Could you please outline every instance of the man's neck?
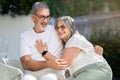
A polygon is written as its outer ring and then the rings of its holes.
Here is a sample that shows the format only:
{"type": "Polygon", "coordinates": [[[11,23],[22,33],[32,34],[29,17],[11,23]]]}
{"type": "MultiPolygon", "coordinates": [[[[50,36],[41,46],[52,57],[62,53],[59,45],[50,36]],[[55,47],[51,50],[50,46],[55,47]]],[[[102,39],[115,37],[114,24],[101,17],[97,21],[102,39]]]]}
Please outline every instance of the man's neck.
{"type": "Polygon", "coordinates": [[[41,30],[39,29],[41,28],[38,29],[34,27],[33,26],[33,30],[37,33],[41,33],[45,31],[41,30]]]}

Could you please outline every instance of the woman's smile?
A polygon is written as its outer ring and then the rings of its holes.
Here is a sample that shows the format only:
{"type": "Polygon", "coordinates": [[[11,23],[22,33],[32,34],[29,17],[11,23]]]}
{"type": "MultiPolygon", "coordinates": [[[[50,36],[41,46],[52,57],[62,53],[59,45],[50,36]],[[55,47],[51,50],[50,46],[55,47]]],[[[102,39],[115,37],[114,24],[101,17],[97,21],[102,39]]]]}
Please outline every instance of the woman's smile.
{"type": "Polygon", "coordinates": [[[63,39],[61,40],[66,41],[69,37],[71,33],[70,29],[61,21],[58,21],[56,29],[58,35],[60,39],[63,39]]]}

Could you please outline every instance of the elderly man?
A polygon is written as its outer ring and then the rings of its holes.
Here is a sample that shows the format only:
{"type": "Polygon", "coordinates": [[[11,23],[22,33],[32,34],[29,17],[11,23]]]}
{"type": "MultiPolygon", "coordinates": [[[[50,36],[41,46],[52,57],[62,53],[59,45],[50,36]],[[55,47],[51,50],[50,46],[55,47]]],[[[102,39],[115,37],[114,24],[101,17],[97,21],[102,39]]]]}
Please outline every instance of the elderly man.
{"type": "MultiPolygon", "coordinates": [[[[65,66],[67,66],[67,62],[65,61],[60,61],[62,60],[57,61],[53,61],[47,60],[39,53],[35,47],[35,41],[37,40],[41,40],[48,45],[48,51],[55,54],[51,54],[58,58],[62,55],[61,54],[63,47],[62,43],[59,39],[54,28],[54,27],[49,25],[50,19],[50,10],[47,4],[43,2],[37,2],[33,4],[31,12],[31,18],[34,23],[34,24],[33,28],[30,29],[21,34],[20,39],[20,59],[24,69],[25,69],[25,74],[22,80],[49,80],[47,79],[54,80],[65,80],[65,78],[64,74],[65,70],[58,70],[54,63],[59,64],[60,64],[61,69],[64,69],[65,66]]],[[[97,49],[99,50],[98,47],[97,49]]],[[[101,50],[100,51],[101,53],[101,50]]]]}

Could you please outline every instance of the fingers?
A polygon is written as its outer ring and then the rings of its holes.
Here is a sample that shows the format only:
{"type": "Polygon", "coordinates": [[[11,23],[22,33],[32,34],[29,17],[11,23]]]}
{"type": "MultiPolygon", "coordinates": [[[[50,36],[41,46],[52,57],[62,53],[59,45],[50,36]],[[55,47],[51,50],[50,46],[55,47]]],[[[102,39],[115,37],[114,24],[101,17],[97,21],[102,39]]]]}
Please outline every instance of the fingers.
{"type": "Polygon", "coordinates": [[[57,59],[55,60],[58,65],[58,69],[62,69],[62,70],[66,69],[67,66],[68,68],[68,62],[63,59],[57,59]]]}
{"type": "Polygon", "coordinates": [[[56,61],[61,65],[68,65],[68,62],[63,59],[57,59],[56,61]]]}
{"type": "Polygon", "coordinates": [[[38,48],[41,44],[39,40],[36,40],[35,43],[35,47],[38,48]]]}
{"type": "Polygon", "coordinates": [[[65,70],[67,66],[65,65],[59,65],[59,68],[57,69],[61,70],[65,70]]]}
{"type": "Polygon", "coordinates": [[[42,40],[38,40],[36,41],[40,44],[38,45],[41,45],[45,47],[47,47],[47,43],[43,43],[43,41],[42,40]]]}
{"type": "Polygon", "coordinates": [[[47,44],[45,42],[44,44],[42,40],[36,40],[35,43],[35,45],[34,45],[37,50],[41,53],[46,50],[48,50],[47,44]]]}
{"type": "Polygon", "coordinates": [[[41,40],[36,40],[35,42],[36,44],[34,45],[39,46],[37,45],[41,46],[45,46],[46,48],[47,44],[48,43],[43,43],[43,41],[41,40]]]}
{"type": "Polygon", "coordinates": [[[95,52],[100,55],[103,55],[103,48],[100,46],[96,45],[95,48],[95,52]]]}
{"type": "Polygon", "coordinates": [[[44,46],[47,51],[48,49],[47,42],[46,44],[45,42],[44,46]]]}
{"type": "Polygon", "coordinates": [[[42,40],[36,40],[35,42],[36,44],[43,45],[43,44],[42,40]]]}

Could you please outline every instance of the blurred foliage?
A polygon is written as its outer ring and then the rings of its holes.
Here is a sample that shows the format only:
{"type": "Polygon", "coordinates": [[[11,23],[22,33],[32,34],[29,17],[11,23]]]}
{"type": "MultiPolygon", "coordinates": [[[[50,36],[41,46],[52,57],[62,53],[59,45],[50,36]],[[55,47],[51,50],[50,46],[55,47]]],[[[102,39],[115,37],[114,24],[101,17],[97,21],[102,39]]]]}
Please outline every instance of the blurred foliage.
{"type": "MultiPolygon", "coordinates": [[[[25,15],[29,13],[32,5],[34,2],[39,1],[37,0],[0,0],[0,13],[3,14],[9,14],[13,16],[17,14],[18,15],[25,15]]],[[[41,1],[42,0],[40,0],[40,1],[41,1]]]]}
{"type": "Polygon", "coordinates": [[[90,40],[93,44],[97,44],[102,46],[104,49],[104,55],[103,55],[106,59],[110,65],[113,71],[113,76],[116,77],[120,77],[119,74],[120,76],[120,68],[118,67],[120,62],[119,55],[120,57],[120,38],[119,29],[115,29],[115,30],[111,28],[107,28],[105,31],[101,30],[97,31],[99,30],[94,31],[92,35],[90,40]]]}
{"type": "Polygon", "coordinates": [[[34,2],[39,1],[45,1],[49,6],[51,10],[51,16],[57,17],[60,16],[65,15],[69,15],[73,17],[84,15],[94,14],[99,12],[99,13],[103,12],[106,7],[106,6],[110,8],[109,9],[110,11],[119,10],[120,8],[120,0],[0,0],[0,14],[8,14],[13,15],[13,16],[17,14],[18,15],[25,15],[29,14],[31,8],[34,2]]]}

